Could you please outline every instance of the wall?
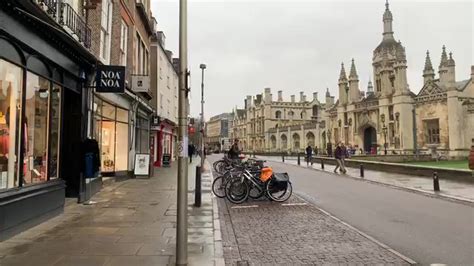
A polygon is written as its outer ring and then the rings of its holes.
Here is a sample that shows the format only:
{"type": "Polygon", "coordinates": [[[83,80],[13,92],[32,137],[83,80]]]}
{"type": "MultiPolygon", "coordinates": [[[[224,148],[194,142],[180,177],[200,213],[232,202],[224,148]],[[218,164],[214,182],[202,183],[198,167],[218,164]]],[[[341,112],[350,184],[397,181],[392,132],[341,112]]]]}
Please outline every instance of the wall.
{"type": "Polygon", "coordinates": [[[439,119],[440,137],[440,144],[439,148],[444,149],[449,148],[449,141],[448,118],[448,108],[447,103],[444,99],[443,101],[429,102],[417,105],[416,109],[416,113],[417,135],[418,148],[427,148],[427,140],[426,142],[428,132],[425,126],[424,121],[428,119],[439,119]]]}

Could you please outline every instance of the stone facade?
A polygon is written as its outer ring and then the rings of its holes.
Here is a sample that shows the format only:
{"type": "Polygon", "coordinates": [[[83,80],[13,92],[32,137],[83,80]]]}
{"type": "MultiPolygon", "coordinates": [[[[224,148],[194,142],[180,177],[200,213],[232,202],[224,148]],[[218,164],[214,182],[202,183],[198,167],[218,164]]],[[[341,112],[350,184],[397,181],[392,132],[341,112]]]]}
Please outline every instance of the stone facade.
{"type": "Polygon", "coordinates": [[[468,152],[471,140],[474,136],[474,65],[469,79],[456,82],[455,63],[451,52],[449,56],[443,46],[438,79],[435,74],[428,52],[423,73],[424,84],[419,93],[415,94],[410,90],[407,79],[407,63],[405,49],[401,42],[395,40],[392,23],[393,17],[387,0],[383,17],[383,39],[373,52],[373,83],[369,82],[366,93],[361,91],[354,58],[348,76],[342,63],[338,82],[339,98],[336,103],[333,98],[327,91],[325,104],[319,103],[316,92],[311,101],[307,101],[305,96],[301,92],[300,101],[296,103],[294,95],[290,102],[284,102],[281,95],[282,91],[278,92],[278,101],[273,101],[270,88],[255,98],[248,96],[245,102],[245,108],[235,113],[233,135],[243,141],[243,148],[247,151],[286,152],[303,150],[309,144],[316,145],[321,152],[326,152],[328,147],[343,142],[353,147],[360,153],[379,154],[412,154],[416,151],[421,152],[439,150],[453,157],[465,156],[468,152]]]}

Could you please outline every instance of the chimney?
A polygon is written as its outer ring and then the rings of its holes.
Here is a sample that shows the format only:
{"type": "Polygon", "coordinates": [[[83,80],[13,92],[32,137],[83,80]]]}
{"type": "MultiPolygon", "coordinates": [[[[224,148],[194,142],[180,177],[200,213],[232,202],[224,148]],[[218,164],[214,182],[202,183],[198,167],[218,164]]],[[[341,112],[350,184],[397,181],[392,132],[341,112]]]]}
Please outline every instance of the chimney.
{"type": "Polygon", "coordinates": [[[471,82],[474,83],[474,65],[472,65],[471,68],[471,82]]]}
{"type": "Polygon", "coordinates": [[[246,103],[245,101],[246,109],[249,109],[252,105],[252,96],[247,96],[246,103]]]}
{"type": "Polygon", "coordinates": [[[316,100],[318,100],[318,92],[313,92],[313,101],[316,100]]]}
{"type": "Polygon", "coordinates": [[[264,103],[267,104],[271,104],[272,100],[271,88],[265,88],[264,97],[264,103]]]}
{"type": "Polygon", "coordinates": [[[283,97],[281,89],[279,92],[278,90],[278,101],[281,102],[283,101],[283,97]]]}
{"type": "Polygon", "coordinates": [[[291,102],[294,103],[295,101],[295,95],[291,95],[291,102]]]}
{"type": "Polygon", "coordinates": [[[305,100],[304,92],[302,90],[300,93],[300,102],[304,102],[305,100]]]}

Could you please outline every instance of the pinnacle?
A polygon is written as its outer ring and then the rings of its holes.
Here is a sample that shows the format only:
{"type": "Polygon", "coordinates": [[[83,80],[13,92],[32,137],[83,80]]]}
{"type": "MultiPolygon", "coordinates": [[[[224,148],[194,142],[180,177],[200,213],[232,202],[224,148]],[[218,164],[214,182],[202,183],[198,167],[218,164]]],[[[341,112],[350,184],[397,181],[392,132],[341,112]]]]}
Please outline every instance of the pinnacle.
{"type": "Polygon", "coordinates": [[[344,66],[344,63],[342,63],[341,66],[340,78],[338,79],[343,80],[347,80],[346,74],[344,66]]]}
{"type": "Polygon", "coordinates": [[[357,73],[354,59],[352,59],[352,64],[351,66],[349,78],[358,78],[358,77],[357,73]]]}
{"type": "Polygon", "coordinates": [[[430,57],[429,51],[427,51],[426,56],[425,62],[425,66],[424,71],[426,71],[433,70],[432,63],[430,57]]]}
{"type": "Polygon", "coordinates": [[[448,59],[446,51],[446,47],[444,44],[442,48],[442,53],[441,58],[440,67],[443,66],[444,66],[448,63],[448,59]]]}

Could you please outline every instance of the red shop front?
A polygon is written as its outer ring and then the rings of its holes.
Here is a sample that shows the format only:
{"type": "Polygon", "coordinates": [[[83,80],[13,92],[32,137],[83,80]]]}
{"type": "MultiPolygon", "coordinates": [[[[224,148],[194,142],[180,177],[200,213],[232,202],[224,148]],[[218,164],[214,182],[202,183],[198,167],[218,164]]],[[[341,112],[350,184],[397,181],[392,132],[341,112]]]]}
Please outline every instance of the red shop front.
{"type": "Polygon", "coordinates": [[[169,160],[174,161],[176,156],[174,155],[175,151],[176,135],[176,124],[166,118],[165,120],[161,121],[156,125],[153,125],[152,130],[154,136],[153,141],[153,149],[154,167],[161,167],[163,164],[163,154],[169,154],[171,159],[169,160]]]}

